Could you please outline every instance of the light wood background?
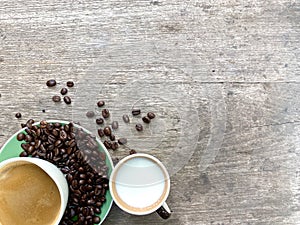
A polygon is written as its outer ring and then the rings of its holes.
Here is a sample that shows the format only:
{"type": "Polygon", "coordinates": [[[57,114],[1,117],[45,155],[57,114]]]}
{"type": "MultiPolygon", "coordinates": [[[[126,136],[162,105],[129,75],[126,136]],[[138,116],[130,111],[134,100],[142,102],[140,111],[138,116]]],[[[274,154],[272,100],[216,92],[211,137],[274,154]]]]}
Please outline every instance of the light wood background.
{"type": "Polygon", "coordinates": [[[94,103],[99,99],[104,99],[116,119],[134,107],[139,107],[145,112],[152,110],[158,114],[151,127],[145,127],[144,134],[137,134],[131,126],[141,118],[133,118],[132,123],[126,127],[122,122],[118,136],[129,136],[128,148],[120,148],[111,156],[122,158],[132,148],[155,155],[165,163],[170,172],[172,187],[168,202],[173,211],[172,217],[166,221],[161,219],[155,214],[139,217],[128,215],[114,205],[103,225],[131,224],[142,225],[233,225],[237,224],[258,225],[300,225],[300,103],[299,99],[300,89],[299,45],[300,35],[300,2],[296,0],[224,0],[206,1],[194,0],[188,1],[168,0],[93,0],[40,0],[0,0],[0,146],[19,128],[19,124],[30,118],[37,120],[50,119],[77,120],[95,133],[96,127],[92,121],[85,118],[86,110],[97,110],[94,103]],[[53,103],[50,98],[64,87],[67,80],[75,80],[75,87],[68,92],[73,101],[71,106],[53,103]],[[47,88],[44,83],[51,78],[57,79],[58,85],[54,88],[47,88]],[[23,118],[15,119],[15,112],[22,112],[23,118]]]}

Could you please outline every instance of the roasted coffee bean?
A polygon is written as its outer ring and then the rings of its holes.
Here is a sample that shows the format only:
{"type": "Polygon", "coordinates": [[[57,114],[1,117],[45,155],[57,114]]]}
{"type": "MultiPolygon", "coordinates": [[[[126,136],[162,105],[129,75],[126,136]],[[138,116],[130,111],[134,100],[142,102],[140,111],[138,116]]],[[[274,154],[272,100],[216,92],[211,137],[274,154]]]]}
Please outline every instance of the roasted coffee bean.
{"type": "Polygon", "coordinates": [[[109,138],[110,138],[111,141],[115,141],[116,137],[115,139],[115,135],[111,134],[109,138]]]}
{"type": "Polygon", "coordinates": [[[68,86],[66,87],[74,87],[74,82],[72,81],[67,81],[66,85],[68,86]]]}
{"type": "Polygon", "coordinates": [[[100,125],[104,123],[104,122],[103,118],[97,118],[96,121],[97,124],[100,125]]]}
{"type": "Polygon", "coordinates": [[[104,145],[107,149],[111,149],[112,145],[110,141],[109,140],[105,140],[103,143],[104,145]]]}
{"type": "Polygon", "coordinates": [[[151,120],[149,120],[151,119],[146,116],[145,116],[143,117],[142,118],[143,122],[148,124],[148,122],[149,124],[151,120]]]}
{"type": "Polygon", "coordinates": [[[22,117],[21,112],[20,114],[19,112],[15,114],[16,119],[17,118],[21,118],[22,117]]]}
{"type": "Polygon", "coordinates": [[[53,102],[60,102],[61,101],[61,97],[57,95],[54,95],[52,98],[53,102]]]}
{"type": "Polygon", "coordinates": [[[132,111],[132,115],[134,115],[135,116],[140,114],[141,112],[141,110],[139,109],[133,109],[132,111]]]}
{"type": "Polygon", "coordinates": [[[140,123],[136,124],[136,126],[135,127],[137,131],[143,131],[143,127],[142,124],[138,124],[140,123]]]}
{"type": "Polygon", "coordinates": [[[60,92],[62,95],[66,95],[68,93],[68,89],[66,88],[62,88],[60,92]]]}
{"type": "Polygon", "coordinates": [[[121,145],[123,145],[127,143],[127,139],[125,138],[120,138],[119,140],[118,138],[118,143],[121,145]]]}
{"type": "Polygon", "coordinates": [[[60,140],[64,140],[63,141],[67,139],[68,135],[65,130],[61,130],[60,133],[59,138],[60,136],[60,140]]]}
{"type": "Polygon", "coordinates": [[[47,81],[46,84],[48,87],[54,87],[56,84],[56,80],[52,79],[51,79],[47,81]]]}
{"type": "Polygon", "coordinates": [[[19,156],[22,157],[27,157],[28,156],[27,152],[23,151],[24,152],[21,152],[19,156]]]}
{"type": "Polygon", "coordinates": [[[92,220],[93,223],[95,224],[99,224],[101,220],[99,216],[94,216],[92,220]]]}
{"type": "Polygon", "coordinates": [[[128,115],[126,114],[122,116],[123,120],[125,123],[129,123],[130,121],[130,119],[128,115]]]}
{"type": "Polygon", "coordinates": [[[19,133],[17,136],[17,140],[19,141],[23,141],[25,138],[25,134],[23,133],[19,133]]]}
{"type": "Polygon", "coordinates": [[[148,118],[150,119],[154,119],[156,115],[152,112],[148,112],[147,115],[148,118]]]}
{"type": "Polygon", "coordinates": [[[90,118],[94,117],[95,115],[96,114],[92,111],[88,111],[86,114],[87,117],[90,118]]]}
{"type": "Polygon", "coordinates": [[[118,130],[119,125],[117,121],[113,121],[112,124],[112,129],[116,130],[117,128],[118,130]]]}
{"type": "Polygon", "coordinates": [[[67,104],[71,104],[72,101],[70,97],[68,96],[66,96],[63,98],[65,103],[67,104]]]}
{"type": "Polygon", "coordinates": [[[111,145],[111,149],[113,150],[117,150],[118,148],[118,143],[116,142],[112,142],[111,145]]]}
{"type": "Polygon", "coordinates": [[[104,106],[105,104],[105,102],[101,100],[97,102],[97,106],[100,107],[104,106]]]}
{"type": "Polygon", "coordinates": [[[129,153],[130,155],[138,153],[135,151],[137,150],[132,149],[131,149],[129,153]]]}
{"type": "Polygon", "coordinates": [[[99,128],[98,131],[98,133],[99,137],[103,137],[105,135],[103,129],[99,128]]]}
{"type": "Polygon", "coordinates": [[[111,128],[107,126],[103,129],[103,131],[106,136],[110,136],[112,132],[111,133],[111,128]]]}
{"type": "Polygon", "coordinates": [[[105,119],[109,117],[110,115],[110,113],[108,109],[103,109],[102,112],[103,119],[104,117],[105,119]]]}

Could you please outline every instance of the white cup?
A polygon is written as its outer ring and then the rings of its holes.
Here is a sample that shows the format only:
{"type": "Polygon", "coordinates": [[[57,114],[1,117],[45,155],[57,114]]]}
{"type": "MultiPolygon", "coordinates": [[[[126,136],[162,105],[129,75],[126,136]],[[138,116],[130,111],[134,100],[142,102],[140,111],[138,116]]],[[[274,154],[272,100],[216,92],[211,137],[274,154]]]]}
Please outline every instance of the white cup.
{"type": "MultiPolygon", "coordinates": [[[[63,174],[55,165],[45,160],[40,159],[36,158],[17,157],[15,158],[8,159],[6,160],[1,162],[0,165],[0,171],[5,168],[3,167],[7,167],[11,165],[13,166],[13,164],[17,166],[26,163],[30,163],[34,164],[44,171],[49,177],[53,180],[57,187],[60,195],[60,206],[59,211],[56,215],[55,220],[51,225],[58,225],[64,214],[67,205],[69,193],[68,183],[63,174]]],[[[31,216],[30,212],[28,212],[28,216],[31,216]]]]}
{"type": "Polygon", "coordinates": [[[124,158],[117,164],[110,177],[109,185],[111,194],[114,201],[123,211],[135,215],[146,215],[157,211],[162,218],[166,219],[170,216],[171,212],[165,201],[166,201],[170,191],[170,180],[169,175],[164,165],[156,158],[150,155],[141,153],[137,153],[128,156],[124,158]]]}

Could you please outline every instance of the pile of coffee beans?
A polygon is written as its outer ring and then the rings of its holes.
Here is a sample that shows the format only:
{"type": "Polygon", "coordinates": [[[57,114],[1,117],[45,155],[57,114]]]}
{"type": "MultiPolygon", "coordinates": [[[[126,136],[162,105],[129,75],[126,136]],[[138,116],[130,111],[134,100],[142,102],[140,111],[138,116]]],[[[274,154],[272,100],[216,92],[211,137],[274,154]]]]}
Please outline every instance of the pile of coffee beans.
{"type": "MultiPolygon", "coordinates": [[[[68,96],[65,96],[68,92],[68,89],[65,87],[61,89],[60,92],[60,93],[63,97],[64,95],[63,99],[66,104],[70,104],[72,103],[72,99],[68,96]]],[[[47,81],[46,84],[48,87],[52,87],[56,86],[57,83],[55,79],[51,79],[47,81]]],[[[55,95],[52,97],[52,101],[55,102],[59,102],[61,101],[61,97],[59,95],[55,95]]],[[[68,88],[74,87],[74,82],[72,81],[67,81],[66,83],[67,87],[70,87],[68,88]]]]}
{"type": "Polygon", "coordinates": [[[44,159],[56,165],[66,176],[69,186],[70,195],[66,211],[59,225],[85,225],[98,224],[101,220],[98,215],[101,213],[101,206],[106,200],[105,196],[108,189],[108,168],[105,162],[106,156],[104,152],[100,152],[98,144],[95,137],[87,133],[82,129],[77,127],[72,123],[65,124],[57,123],[49,123],[45,121],[41,121],[39,125],[35,125],[32,119],[21,125],[25,128],[25,132],[17,134],[17,140],[22,141],[21,146],[23,150],[20,154],[21,158],[29,156],[44,159]]]}

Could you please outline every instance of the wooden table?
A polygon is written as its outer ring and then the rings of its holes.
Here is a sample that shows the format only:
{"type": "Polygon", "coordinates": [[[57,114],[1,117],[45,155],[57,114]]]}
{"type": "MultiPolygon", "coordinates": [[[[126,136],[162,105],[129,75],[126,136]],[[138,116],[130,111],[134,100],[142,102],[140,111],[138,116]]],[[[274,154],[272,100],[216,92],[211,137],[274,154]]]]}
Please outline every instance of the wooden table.
{"type": "Polygon", "coordinates": [[[95,103],[100,99],[104,99],[116,120],[124,113],[130,113],[132,107],[140,107],[143,112],[154,111],[158,116],[142,134],[135,132],[134,125],[141,118],[132,118],[132,124],[127,127],[121,123],[119,136],[129,136],[128,146],[111,153],[113,157],[123,158],[131,148],[155,155],[163,161],[170,171],[172,187],[168,202],[174,213],[169,220],[162,220],[155,214],[139,217],[128,215],[114,205],[103,225],[129,224],[144,225],[156,224],[197,225],[268,224],[277,225],[300,224],[300,163],[300,124],[299,33],[299,1],[292,0],[244,1],[217,0],[213,1],[142,0],[132,1],[105,0],[17,1],[2,0],[0,6],[0,145],[20,128],[19,124],[32,117],[36,120],[49,119],[77,120],[95,133],[96,125],[85,117],[86,110],[94,110],[98,113],[95,103]],[[59,92],[68,80],[75,80],[75,87],[68,90],[73,102],[71,106],[52,102],[51,97],[59,92]],[[57,79],[58,85],[54,88],[47,88],[45,82],[51,78],[57,79]],[[22,113],[22,119],[14,118],[17,111],[22,113]]]}

